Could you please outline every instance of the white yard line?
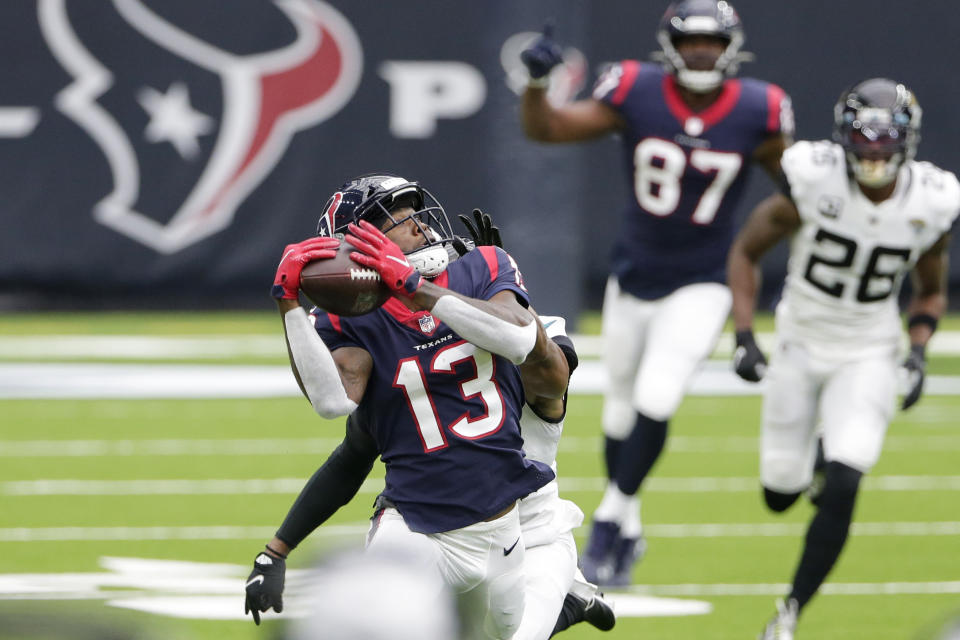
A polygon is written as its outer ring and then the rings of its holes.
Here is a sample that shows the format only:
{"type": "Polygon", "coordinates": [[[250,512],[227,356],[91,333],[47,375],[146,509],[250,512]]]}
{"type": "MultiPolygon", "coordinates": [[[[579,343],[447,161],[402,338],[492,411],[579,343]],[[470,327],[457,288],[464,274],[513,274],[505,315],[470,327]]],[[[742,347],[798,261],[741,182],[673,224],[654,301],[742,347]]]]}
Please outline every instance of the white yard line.
{"type": "MultiPolygon", "coordinates": [[[[775,584],[749,583],[747,584],[684,584],[662,585],[639,585],[631,587],[629,593],[644,595],[705,597],[716,596],[767,596],[784,595],[789,592],[790,584],[775,584]]],[[[937,582],[826,583],[820,587],[819,593],[833,595],[911,595],[952,594],[960,593],[960,581],[943,581],[937,582]]]]}
{"type": "Polygon", "coordinates": [[[37,359],[73,359],[77,358],[144,359],[169,360],[180,359],[217,359],[237,357],[286,357],[286,350],[282,334],[278,330],[277,334],[258,334],[223,336],[158,336],[112,335],[91,336],[79,335],[57,335],[43,336],[33,335],[0,337],[0,358],[37,359]]]}
{"type": "MultiPolygon", "coordinates": [[[[330,453],[341,440],[337,438],[252,438],[248,439],[158,439],[132,440],[0,440],[0,457],[62,457],[195,456],[300,455],[322,455],[330,453]]],[[[668,450],[686,453],[757,453],[759,444],[758,438],[745,436],[671,436],[667,444],[668,450]]],[[[919,434],[908,436],[888,436],[884,444],[884,451],[948,452],[960,450],[960,436],[926,435],[919,434]]],[[[592,453],[601,450],[602,439],[598,432],[597,436],[564,436],[560,443],[560,451],[566,453],[592,453]]]]}
{"type": "MultiPolygon", "coordinates": [[[[0,363],[0,399],[83,398],[251,398],[300,396],[300,391],[288,366],[280,365],[119,364],[111,363],[47,363],[0,363]]],[[[696,396],[756,396],[764,390],[764,384],[749,384],[735,376],[728,361],[709,361],[699,370],[692,380],[689,393],[696,396]]],[[[571,378],[571,394],[601,394],[607,387],[607,375],[599,361],[583,361],[571,378]]],[[[928,376],[925,388],[926,395],[960,395],[960,376],[928,376]]]]}
{"type": "MultiPolygon", "coordinates": [[[[165,526],[135,527],[120,526],[116,527],[30,527],[0,528],[0,542],[132,541],[155,540],[236,540],[269,538],[276,530],[276,526],[165,526]]],[[[652,538],[730,538],[753,537],[797,537],[804,533],[807,525],[803,523],[706,523],[702,524],[670,524],[648,525],[644,528],[645,536],[652,538]]],[[[860,537],[910,537],[939,536],[952,537],[960,534],[960,521],[938,521],[934,522],[854,522],[851,534],[860,537]]],[[[337,525],[323,525],[310,535],[321,537],[339,538],[360,536],[367,532],[368,523],[364,521],[337,525]]]]}
{"type": "MultiPolygon", "coordinates": [[[[206,359],[240,357],[285,357],[286,351],[280,331],[274,334],[242,334],[223,336],[195,335],[168,336],[128,335],[37,335],[0,336],[0,358],[33,359],[64,359],[87,358],[174,360],[172,359],[206,359]]],[[[934,334],[927,348],[930,355],[960,355],[960,331],[941,330],[934,334]]],[[[599,358],[602,353],[602,338],[597,335],[571,334],[581,358],[599,358]]],[[[734,341],[732,333],[723,333],[713,354],[713,358],[728,358],[733,353],[734,341]]],[[[769,351],[774,345],[774,334],[770,332],[757,332],[756,337],[761,347],[769,351]]]]}
{"type": "Polygon", "coordinates": [[[341,440],[340,438],[277,438],[273,439],[170,439],[138,440],[58,440],[0,441],[0,457],[82,457],[105,456],[216,456],[318,454],[329,454],[341,440]]]}
{"type": "MultiPolygon", "coordinates": [[[[306,481],[305,477],[291,478],[216,479],[100,480],[72,479],[41,479],[8,481],[0,482],[0,495],[13,496],[66,496],[191,495],[251,495],[299,493],[306,481]]],[[[644,491],[667,493],[735,493],[759,491],[759,481],[755,476],[742,477],[688,477],[678,478],[650,477],[644,491]]],[[[951,492],[960,491],[960,476],[890,476],[868,476],[864,481],[865,489],[870,491],[893,492],[926,491],[951,492]]],[[[568,477],[560,476],[561,492],[603,491],[607,479],[599,477],[568,477]]],[[[374,494],[382,490],[384,481],[380,478],[369,478],[364,483],[359,492],[374,494]]]]}

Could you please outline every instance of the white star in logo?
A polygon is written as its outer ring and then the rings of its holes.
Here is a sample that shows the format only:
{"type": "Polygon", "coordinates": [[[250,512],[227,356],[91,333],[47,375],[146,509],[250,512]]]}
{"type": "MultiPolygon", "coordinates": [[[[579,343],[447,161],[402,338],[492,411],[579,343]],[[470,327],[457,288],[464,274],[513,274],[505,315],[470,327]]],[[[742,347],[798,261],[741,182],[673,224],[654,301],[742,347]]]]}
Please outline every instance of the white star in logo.
{"type": "Polygon", "coordinates": [[[145,87],[138,92],[137,100],[151,118],[143,135],[150,142],[170,142],[184,159],[194,158],[199,151],[198,136],[209,133],[213,128],[214,120],[191,107],[186,84],[177,82],[170,85],[166,93],[162,93],[150,87],[145,87]]]}

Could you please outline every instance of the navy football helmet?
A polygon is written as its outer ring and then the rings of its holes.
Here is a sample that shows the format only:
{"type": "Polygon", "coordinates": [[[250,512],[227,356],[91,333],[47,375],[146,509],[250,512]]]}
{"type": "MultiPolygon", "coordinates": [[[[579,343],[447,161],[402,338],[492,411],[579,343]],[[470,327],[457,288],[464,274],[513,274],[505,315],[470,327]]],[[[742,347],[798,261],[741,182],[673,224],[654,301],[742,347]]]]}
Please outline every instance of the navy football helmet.
{"type": "Polygon", "coordinates": [[[902,84],[888,78],[873,78],[864,81],[843,92],[835,106],[833,139],[845,149],[849,170],[857,181],[867,187],[883,187],[894,180],[903,164],[915,157],[920,137],[920,126],[922,111],[912,91],[902,84]]]}
{"type": "Polygon", "coordinates": [[[740,63],[753,59],[752,54],[740,51],[745,39],[740,18],[730,3],[723,0],[680,0],[670,4],[660,21],[657,33],[657,39],[662,51],[654,54],[676,78],[678,83],[685,88],[698,93],[706,93],[721,86],[725,78],[736,74],[740,63]],[[727,43],[725,50],[717,60],[712,70],[690,70],[675,47],[676,42],[684,36],[705,35],[720,38],[727,43]]]}
{"type": "Polygon", "coordinates": [[[385,232],[412,219],[420,230],[426,241],[424,246],[406,254],[411,263],[425,277],[434,277],[445,270],[452,256],[457,256],[451,245],[454,235],[445,211],[435,197],[417,183],[385,172],[360,176],[344,183],[325,203],[317,228],[317,236],[343,237],[347,230],[347,225],[364,219],[385,232]],[[393,213],[406,208],[411,208],[412,212],[398,217],[393,213]]]}

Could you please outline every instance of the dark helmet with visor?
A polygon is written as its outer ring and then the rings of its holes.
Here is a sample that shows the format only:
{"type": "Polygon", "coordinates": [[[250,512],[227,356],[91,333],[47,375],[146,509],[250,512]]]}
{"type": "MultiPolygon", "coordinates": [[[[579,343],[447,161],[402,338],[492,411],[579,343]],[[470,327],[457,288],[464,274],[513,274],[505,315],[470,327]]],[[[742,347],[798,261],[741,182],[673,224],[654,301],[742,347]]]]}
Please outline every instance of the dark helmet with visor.
{"type": "Polygon", "coordinates": [[[843,92],[834,108],[834,141],[843,146],[850,171],[858,182],[869,187],[882,187],[893,181],[904,164],[915,157],[920,137],[921,109],[913,93],[903,84],[887,78],[873,78],[864,81],[843,92]]]}
{"type": "Polygon", "coordinates": [[[432,277],[441,274],[446,268],[452,255],[457,255],[449,246],[454,236],[445,211],[435,197],[417,183],[385,172],[360,176],[344,183],[325,203],[317,228],[317,235],[342,238],[346,234],[348,224],[365,220],[385,232],[412,219],[426,240],[424,245],[405,255],[424,277],[432,277]],[[394,215],[404,209],[412,209],[401,215],[394,215]]]}

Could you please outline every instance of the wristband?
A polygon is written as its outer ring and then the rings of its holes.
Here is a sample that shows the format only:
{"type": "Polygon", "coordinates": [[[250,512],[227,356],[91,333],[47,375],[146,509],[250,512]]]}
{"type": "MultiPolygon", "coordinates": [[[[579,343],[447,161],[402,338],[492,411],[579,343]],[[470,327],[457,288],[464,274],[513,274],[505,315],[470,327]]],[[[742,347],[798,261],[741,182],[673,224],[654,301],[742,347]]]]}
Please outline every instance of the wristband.
{"type": "Polygon", "coordinates": [[[539,78],[530,77],[528,80],[527,85],[528,88],[540,89],[547,89],[550,84],[550,75],[549,73],[539,78]]]}
{"type": "Polygon", "coordinates": [[[281,559],[287,559],[287,555],[284,554],[271,547],[269,544],[266,544],[265,547],[267,550],[276,556],[281,559]]]}
{"type": "Polygon", "coordinates": [[[931,331],[931,333],[936,331],[939,319],[932,315],[925,313],[918,313],[909,317],[908,322],[908,329],[912,329],[914,327],[923,325],[929,327],[931,331]]]}

